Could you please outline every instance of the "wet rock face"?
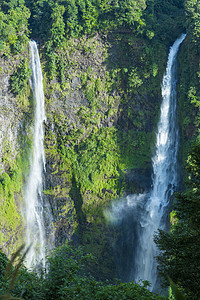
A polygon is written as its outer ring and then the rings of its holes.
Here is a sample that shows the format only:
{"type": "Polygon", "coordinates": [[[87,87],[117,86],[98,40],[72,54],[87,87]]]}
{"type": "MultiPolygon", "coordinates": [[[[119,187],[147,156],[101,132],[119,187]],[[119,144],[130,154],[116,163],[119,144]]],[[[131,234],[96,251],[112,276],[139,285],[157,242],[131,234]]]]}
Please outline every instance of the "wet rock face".
{"type": "MultiPolygon", "coordinates": [[[[50,202],[53,212],[55,227],[55,241],[56,245],[60,245],[66,240],[73,240],[78,221],[80,212],[76,212],[79,208],[80,196],[77,188],[72,186],[72,179],[67,176],[70,171],[71,166],[66,166],[65,170],[61,170],[63,162],[60,156],[59,139],[66,139],[66,136],[70,136],[74,128],[83,130],[78,138],[80,142],[88,137],[93,128],[112,127],[117,119],[117,112],[120,98],[116,88],[111,92],[106,89],[106,71],[105,61],[108,55],[106,49],[110,45],[98,35],[88,40],[84,37],[81,41],[74,40],[73,52],[68,48],[65,56],[68,64],[65,70],[65,81],[61,88],[55,79],[46,84],[46,106],[47,120],[45,132],[47,171],[45,175],[45,188],[47,191],[46,200],[50,202]],[[93,100],[89,99],[89,87],[96,88],[97,82],[99,78],[99,88],[93,100]],[[96,124],[90,124],[90,119],[95,119],[97,114],[101,116],[96,124]],[[92,115],[92,101],[98,103],[95,108],[95,115],[92,115]],[[88,125],[83,120],[86,114],[91,115],[88,120],[88,125]],[[108,112],[111,107],[116,113],[110,116],[108,112]],[[108,103],[110,98],[114,103],[108,103]],[[79,111],[83,108],[82,116],[79,111]]],[[[66,143],[65,148],[72,146],[66,143]]]]}
{"type": "Polygon", "coordinates": [[[7,175],[4,176],[5,172],[9,174],[11,169],[16,165],[16,157],[20,150],[20,144],[18,139],[23,121],[23,112],[19,109],[16,97],[11,93],[10,86],[10,77],[15,67],[19,63],[19,59],[15,60],[12,58],[6,59],[5,57],[1,57],[0,64],[0,176],[2,176],[0,183],[1,183],[0,202],[0,242],[1,248],[9,257],[22,242],[22,236],[23,226],[22,219],[19,208],[21,204],[21,196],[19,192],[15,194],[16,185],[12,184],[12,179],[7,175]],[[9,187],[5,186],[9,183],[9,187]]]}
{"type": "MultiPolygon", "coordinates": [[[[64,79],[62,83],[56,78],[46,83],[46,107],[47,119],[45,131],[46,155],[47,167],[45,177],[46,200],[50,202],[52,208],[56,230],[55,234],[56,244],[60,245],[65,239],[73,240],[77,225],[86,216],[82,216],[82,211],[90,202],[97,206],[101,205],[102,199],[111,200],[117,195],[107,183],[102,185],[101,192],[101,197],[89,189],[81,194],[79,181],[75,188],[72,183],[73,163],[66,165],[63,171],[61,171],[63,163],[60,153],[62,147],[67,151],[71,149],[78,154],[78,161],[84,153],[79,153],[77,149],[81,148],[81,143],[90,138],[93,128],[97,136],[100,129],[109,128],[119,130],[121,134],[120,139],[123,133],[127,138],[129,130],[137,133],[132,137],[135,139],[129,157],[144,143],[149,144],[150,137],[146,142],[144,137],[136,132],[149,132],[149,137],[153,129],[155,116],[152,112],[156,110],[153,101],[149,104],[147,95],[145,100],[140,95],[130,94],[126,87],[125,76],[122,81],[124,67],[128,68],[135,59],[132,52],[129,56],[124,55],[127,49],[122,49],[123,40],[118,41],[118,37],[109,38],[98,34],[89,39],[85,37],[81,39],[71,41],[72,46],[65,50],[62,62],[65,67],[63,73],[64,79]],[[70,137],[76,135],[75,147],[70,141],[70,137]],[[59,141],[66,140],[65,144],[59,141]],[[140,144],[139,139],[143,139],[140,144]]],[[[123,170],[127,189],[125,193],[130,193],[147,191],[151,184],[151,159],[150,146],[144,147],[147,153],[144,163],[141,168],[134,169],[136,161],[128,163],[127,169],[123,170]]],[[[108,177],[105,172],[103,178],[108,181],[113,179],[112,174],[108,177]]],[[[88,177],[92,183],[91,173],[88,177]]],[[[123,149],[123,156],[127,155],[123,149]]],[[[118,143],[120,146],[121,139],[118,143]]]]}
{"type": "MultiPolygon", "coordinates": [[[[126,84],[123,73],[123,68],[128,66],[134,59],[134,52],[129,58],[124,55],[127,49],[122,50],[118,37],[111,39],[97,34],[91,38],[84,37],[80,39],[70,41],[71,45],[62,53],[58,48],[57,55],[61,55],[60,62],[63,66],[62,80],[58,70],[55,78],[49,81],[48,76],[43,73],[45,80],[45,104],[47,120],[45,126],[46,171],[44,175],[44,202],[50,202],[55,230],[55,244],[60,245],[66,240],[76,240],[76,229],[80,222],[85,222],[85,216],[82,207],[89,204],[99,206],[105,201],[113,199],[116,195],[109,183],[114,178],[113,174],[107,175],[107,170],[98,180],[102,180],[101,195],[94,194],[91,188],[81,194],[80,187],[80,182],[71,182],[75,180],[82,180],[82,176],[74,179],[73,161],[66,161],[61,154],[61,149],[66,152],[71,148],[76,153],[78,163],[83,153],[89,149],[83,147],[82,154],[78,153],[80,145],[97,135],[102,131],[102,139],[110,139],[110,143],[114,142],[110,154],[122,152],[124,156],[129,154],[130,150],[126,152],[121,144],[122,135],[126,138],[131,131],[137,133],[132,136],[135,140],[131,149],[131,156],[144,142],[145,137],[136,132],[151,133],[154,122],[152,116],[152,110],[155,111],[154,102],[150,108],[148,98],[144,107],[143,98],[130,93],[126,89],[126,84]],[[119,141],[112,140],[112,129],[122,133],[118,137],[119,141]],[[74,135],[74,141],[70,138],[74,135]],[[104,134],[106,130],[109,134],[104,134]],[[145,110],[144,114],[140,113],[145,110]]],[[[9,171],[11,161],[15,159],[17,155],[24,146],[31,147],[31,143],[22,145],[20,141],[22,135],[31,137],[32,114],[33,109],[31,96],[27,107],[21,104],[20,99],[11,92],[10,79],[20,62],[20,58],[16,59],[10,58],[9,60],[3,59],[0,63],[0,175],[4,171],[9,171]]],[[[141,192],[150,188],[150,175],[149,166],[146,162],[150,158],[149,149],[146,149],[145,167],[147,171],[143,169],[137,171],[135,167],[136,159],[127,163],[127,169],[123,170],[127,188],[126,193],[141,192]]],[[[47,229],[51,241],[51,226],[47,229]]],[[[90,173],[88,179],[92,182],[92,178],[90,173]]],[[[100,152],[99,161],[103,160],[100,152]]],[[[110,149],[107,142],[105,148],[110,149]]],[[[98,142],[96,146],[98,156],[98,142]]],[[[105,164],[110,164],[107,159],[105,164]]],[[[92,215],[89,219],[94,220],[92,215]]],[[[105,157],[108,151],[105,150],[105,157]]],[[[145,143],[149,144],[149,140],[145,143]]]]}
{"type": "Polygon", "coordinates": [[[9,156],[9,159],[14,160],[17,154],[20,150],[20,144],[19,146],[18,138],[23,126],[23,109],[19,107],[18,101],[16,97],[12,94],[10,84],[10,78],[14,70],[19,63],[21,59],[8,58],[10,59],[1,58],[0,67],[0,168],[0,172],[5,171],[9,168],[9,163],[6,161],[5,156],[9,156]]]}
{"type": "Polygon", "coordinates": [[[151,189],[152,181],[151,175],[152,173],[152,166],[148,165],[150,166],[145,170],[141,169],[138,169],[134,170],[134,169],[127,171],[126,176],[127,188],[131,190],[126,192],[129,194],[133,193],[133,192],[138,194],[141,193],[147,192],[151,189]],[[134,190],[132,190],[130,189],[133,188],[134,186],[134,190]]]}
{"type": "MultiPolygon", "coordinates": [[[[9,151],[13,153],[16,152],[17,128],[20,124],[17,124],[15,116],[16,112],[16,106],[9,91],[9,76],[5,74],[1,74],[0,77],[0,156],[2,160],[3,156],[3,155],[5,151],[9,151]]],[[[4,169],[5,167],[1,159],[1,168],[4,169]]],[[[1,68],[2,66],[2,62],[1,64],[1,68]]]]}

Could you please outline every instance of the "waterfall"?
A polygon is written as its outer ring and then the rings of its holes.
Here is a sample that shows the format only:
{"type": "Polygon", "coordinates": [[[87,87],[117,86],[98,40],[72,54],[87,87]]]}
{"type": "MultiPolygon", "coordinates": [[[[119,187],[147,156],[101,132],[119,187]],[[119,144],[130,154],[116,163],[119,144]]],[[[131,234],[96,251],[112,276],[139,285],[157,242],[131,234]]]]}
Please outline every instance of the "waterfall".
{"type": "Polygon", "coordinates": [[[158,129],[156,137],[156,153],[152,160],[153,170],[153,186],[146,204],[144,213],[142,215],[140,221],[141,229],[138,248],[137,248],[135,273],[134,278],[137,283],[140,279],[150,281],[153,289],[156,282],[156,268],[155,257],[157,250],[153,240],[153,235],[158,228],[164,229],[165,223],[164,216],[170,199],[177,186],[177,164],[178,142],[178,130],[176,114],[176,81],[177,76],[176,67],[176,59],[180,44],[182,43],[185,37],[185,33],[179,38],[177,39],[171,48],[169,53],[166,71],[166,73],[163,78],[162,87],[162,99],[160,118],[158,125],[158,129]]]}
{"type": "Polygon", "coordinates": [[[42,263],[43,267],[45,266],[45,258],[46,236],[45,230],[44,209],[44,202],[42,193],[43,187],[43,173],[45,170],[45,157],[43,141],[44,139],[44,133],[43,124],[46,119],[45,112],[45,107],[43,87],[43,79],[39,56],[37,46],[34,41],[29,41],[30,61],[30,67],[32,71],[32,74],[30,82],[33,94],[34,104],[34,117],[33,136],[33,140],[30,171],[26,187],[25,188],[25,210],[24,215],[26,226],[26,243],[27,247],[32,245],[26,257],[26,264],[28,268],[35,267],[38,263],[42,263]]]}
{"type": "Polygon", "coordinates": [[[178,50],[186,35],[182,34],[175,42],[171,48],[168,57],[166,72],[163,78],[162,87],[162,100],[160,116],[156,137],[155,154],[152,159],[153,173],[153,181],[152,188],[149,194],[137,195],[130,195],[123,201],[113,205],[109,213],[113,220],[120,225],[120,244],[118,252],[118,260],[121,264],[119,272],[123,280],[139,282],[141,280],[148,280],[151,284],[151,290],[155,289],[157,278],[157,274],[155,257],[157,253],[156,245],[154,244],[153,237],[158,228],[164,229],[166,222],[165,217],[170,198],[177,186],[177,164],[178,142],[178,130],[176,114],[176,92],[177,74],[176,70],[178,50]],[[124,252],[121,255],[120,251],[124,252]]]}

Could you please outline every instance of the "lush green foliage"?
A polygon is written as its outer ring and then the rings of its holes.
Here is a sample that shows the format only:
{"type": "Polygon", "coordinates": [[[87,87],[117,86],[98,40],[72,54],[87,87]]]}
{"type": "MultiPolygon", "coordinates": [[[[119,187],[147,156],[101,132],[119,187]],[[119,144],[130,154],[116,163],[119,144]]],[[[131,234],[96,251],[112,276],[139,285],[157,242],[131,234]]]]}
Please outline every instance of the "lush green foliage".
{"type": "MultiPolygon", "coordinates": [[[[16,267],[7,267],[8,260],[4,254],[0,253],[0,295],[8,295],[8,292],[13,296],[23,296],[23,299],[35,299],[39,300],[46,299],[102,299],[145,299],[156,299],[165,299],[150,292],[146,289],[147,285],[145,282],[143,287],[132,283],[134,282],[113,284],[98,282],[93,278],[87,274],[87,264],[94,264],[94,259],[90,254],[86,254],[80,249],[74,249],[66,245],[54,250],[52,254],[48,259],[48,272],[44,277],[42,272],[37,275],[32,272],[27,271],[24,267],[20,268],[16,274],[16,267]],[[10,286],[10,281],[13,281],[12,290],[8,291],[8,287],[10,286]],[[4,274],[6,269],[6,276],[4,274]]],[[[19,262],[17,266],[21,263],[19,262]]]]}
{"type": "MultiPolygon", "coordinates": [[[[10,168],[8,172],[3,172],[0,176],[0,227],[4,230],[1,230],[0,235],[0,245],[5,249],[7,254],[10,255],[12,251],[18,247],[22,240],[22,236],[23,222],[20,210],[19,209],[19,205],[17,205],[16,200],[19,202],[22,201],[22,189],[24,181],[24,177],[22,176],[26,174],[27,164],[27,154],[24,150],[23,154],[25,158],[18,157],[14,163],[9,163],[10,168]],[[9,232],[9,237],[7,236],[9,232]]],[[[4,159],[9,159],[5,162],[8,163],[11,155],[5,155],[4,159]]]]}
{"type": "Polygon", "coordinates": [[[6,1],[1,1],[0,10],[1,8],[0,15],[0,34],[1,38],[0,45],[0,54],[8,55],[12,52],[13,53],[18,53],[23,50],[24,46],[28,41],[28,36],[29,32],[28,27],[28,20],[30,16],[30,12],[26,6],[24,0],[17,1],[11,0],[6,1]]]}
{"type": "Polygon", "coordinates": [[[31,73],[30,69],[28,65],[28,62],[25,58],[14,72],[11,77],[10,82],[11,89],[14,94],[17,95],[22,95],[25,91],[28,83],[28,79],[30,78],[31,73]]]}
{"type": "Polygon", "coordinates": [[[181,145],[183,152],[183,161],[186,161],[187,157],[188,150],[190,146],[192,138],[198,138],[199,131],[200,109],[200,93],[199,89],[200,79],[200,61],[199,50],[200,40],[196,37],[195,32],[198,34],[200,33],[197,29],[194,32],[194,16],[198,13],[198,9],[199,1],[186,1],[186,8],[187,20],[186,24],[188,33],[183,45],[182,45],[179,57],[179,76],[180,80],[179,89],[179,118],[182,125],[182,138],[181,145]]]}
{"type": "Polygon", "coordinates": [[[22,202],[23,187],[29,166],[30,141],[28,135],[27,137],[24,130],[23,132],[23,122],[22,126],[19,131],[20,135],[18,141],[21,148],[18,154],[11,141],[9,141],[4,137],[2,150],[3,156],[0,161],[0,162],[4,169],[0,171],[0,226],[2,229],[0,232],[0,246],[5,251],[7,255],[11,255],[22,242],[23,238],[22,234],[23,228],[23,222],[20,209],[20,206],[22,202]]]}
{"type": "Polygon", "coordinates": [[[143,11],[146,7],[146,1],[144,0],[137,1],[133,0],[123,1],[124,0],[111,2],[107,1],[76,0],[64,1],[52,1],[42,0],[35,2],[36,1],[26,0],[27,5],[33,12],[31,19],[31,25],[33,32],[53,41],[54,45],[59,46],[61,41],[65,37],[69,36],[73,37],[91,33],[98,30],[115,28],[123,26],[143,32],[145,26],[145,21],[142,19],[143,11]]]}
{"type": "Polygon", "coordinates": [[[200,4],[198,0],[186,0],[185,8],[187,17],[187,26],[189,31],[192,36],[193,41],[199,48],[200,46],[200,4]]]}
{"type": "Polygon", "coordinates": [[[187,190],[183,193],[178,193],[175,198],[174,208],[176,211],[176,220],[169,233],[160,231],[158,236],[156,236],[156,243],[161,251],[161,255],[158,258],[160,265],[159,269],[163,276],[170,276],[174,282],[178,284],[185,292],[189,299],[199,299],[200,273],[199,265],[200,253],[200,233],[199,229],[200,203],[200,191],[199,187],[200,181],[200,146],[198,143],[191,151],[188,158],[187,169],[188,175],[187,190]]]}
{"type": "Polygon", "coordinates": [[[30,26],[34,35],[39,36],[51,43],[51,46],[61,46],[65,38],[76,37],[87,34],[91,34],[96,31],[109,30],[117,30],[121,28],[131,30],[135,35],[142,34],[150,39],[154,37],[155,33],[163,39],[170,38],[170,35],[175,29],[181,30],[183,19],[184,19],[183,0],[176,1],[172,0],[164,1],[150,0],[138,0],[102,1],[86,0],[54,1],[40,0],[36,2],[32,0],[26,0],[26,4],[32,12],[30,20],[30,26]]]}

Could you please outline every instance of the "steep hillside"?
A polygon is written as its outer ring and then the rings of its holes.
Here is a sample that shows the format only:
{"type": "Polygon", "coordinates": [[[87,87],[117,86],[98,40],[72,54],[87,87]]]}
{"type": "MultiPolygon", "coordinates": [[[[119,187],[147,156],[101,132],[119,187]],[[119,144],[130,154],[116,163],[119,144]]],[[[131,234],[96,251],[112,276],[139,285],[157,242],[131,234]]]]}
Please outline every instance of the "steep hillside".
{"type": "MultiPolygon", "coordinates": [[[[149,190],[151,183],[151,158],[154,146],[155,132],[161,99],[161,85],[169,47],[176,38],[185,28],[185,22],[183,1],[112,1],[48,1],[4,1],[2,5],[1,46],[1,54],[2,58],[0,83],[1,93],[1,113],[0,122],[2,145],[0,149],[1,163],[1,194],[0,215],[4,216],[1,233],[1,247],[8,255],[22,240],[22,220],[20,210],[23,205],[23,188],[26,182],[29,166],[29,157],[31,149],[31,130],[33,103],[28,81],[30,74],[28,67],[28,39],[32,37],[39,42],[39,47],[43,69],[47,119],[45,126],[45,135],[46,167],[44,195],[51,205],[56,229],[56,245],[62,245],[67,239],[75,244],[83,244],[86,251],[92,252],[98,259],[98,277],[113,277],[114,269],[110,254],[112,249],[109,240],[109,235],[114,233],[106,227],[103,212],[104,207],[112,200],[127,194],[149,190]],[[14,12],[19,17],[14,23],[14,12]],[[30,35],[27,28],[27,20],[29,20],[30,35]],[[12,30],[13,35],[8,34],[12,30]]],[[[197,67],[198,53],[195,47],[190,23],[187,24],[188,36],[182,47],[180,58],[180,93],[179,100],[180,124],[183,131],[182,147],[185,158],[185,143],[194,135],[198,122],[196,117],[195,122],[192,116],[197,114],[189,102],[192,98],[195,102],[197,81],[192,84],[193,77],[198,71],[198,67],[193,68],[192,63],[197,67]]],[[[190,19],[188,3],[188,21],[190,19]]]]}

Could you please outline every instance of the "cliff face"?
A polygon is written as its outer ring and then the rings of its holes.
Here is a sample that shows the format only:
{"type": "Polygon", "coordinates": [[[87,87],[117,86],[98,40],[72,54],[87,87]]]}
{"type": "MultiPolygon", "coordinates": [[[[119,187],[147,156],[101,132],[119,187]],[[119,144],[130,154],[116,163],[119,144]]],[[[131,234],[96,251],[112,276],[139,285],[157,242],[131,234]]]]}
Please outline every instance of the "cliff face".
{"type": "MultiPolygon", "coordinates": [[[[156,127],[161,99],[160,86],[165,65],[168,47],[154,42],[151,49],[149,40],[133,37],[129,31],[124,30],[104,35],[97,34],[91,38],[70,39],[64,50],[56,49],[55,54],[57,58],[57,75],[49,80],[48,68],[44,63],[46,104],[47,120],[45,128],[45,134],[47,169],[45,176],[45,197],[51,203],[56,231],[56,245],[60,245],[66,240],[83,245],[86,251],[91,252],[97,257],[100,279],[102,273],[108,278],[112,278],[114,273],[111,251],[110,235],[115,235],[111,228],[106,227],[103,210],[110,201],[130,193],[147,191],[151,184],[151,159],[154,143],[154,131],[156,127]]],[[[45,51],[41,51],[44,58],[45,58],[45,51]]]]}
{"type": "MultiPolygon", "coordinates": [[[[151,178],[151,151],[153,146],[154,130],[157,119],[159,104],[161,98],[160,91],[160,81],[162,71],[158,71],[158,62],[148,62],[148,67],[139,58],[141,54],[148,55],[142,51],[146,43],[140,39],[133,39],[129,32],[116,32],[109,36],[95,35],[92,39],[84,38],[77,40],[70,40],[65,50],[61,53],[57,49],[57,55],[61,60],[62,68],[57,71],[62,73],[57,78],[45,83],[47,110],[46,139],[46,148],[48,171],[46,175],[46,188],[45,193],[53,205],[60,211],[61,219],[55,211],[55,218],[57,222],[57,232],[61,231],[69,237],[73,227],[75,217],[79,224],[88,224],[94,221],[99,214],[106,202],[128,192],[145,190],[150,186],[151,178]],[[156,85],[156,89],[148,86],[152,81],[156,85]],[[147,69],[150,64],[154,65],[156,70],[147,69]],[[65,225],[68,230],[60,229],[65,225]],[[146,77],[142,80],[143,71],[146,77]],[[144,70],[138,68],[143,66],[144,70]]],[[[163,59],[167,55],[163,52],[163,59]]]]}
{"type": "Polygon", "coordinates": [[[16,97],[11,90],[11,83],[14,72],[19,66],[22,60],[22,56],[9,57],[11,58],[2,57],[0,64],[0,68],[1,72],[0,77],[0,221],[0,241],[1,247],[5,253],[9,255],[22,243],[23,237],[23,221],[21,213],[22,213],[23,201],[23,177],[26,173],[28,157],[27,154],[27,150],[31,146],[27,144],[29,141],[31,120],[28,121],[27,114],[29,114],[30,109],[29,96],[29,89],[27,85],[24,96],[16,97]]]}
{"type": "MultiPolygon", "coordinates": [[[[154,145],[154,134],[158,118],[161,99],[160,85],[165,68],[168,46],[155,40],[133,36],[129,30],[124,30],[101,35],[96,34],[92,37],[84,37],[77,39],[70,38],[63,49],[56,48],[54,53],[56,57],[56,70],[52,72],[51,61],[47,61],[45,47],[41,44],[40,51],[43,70],[47,120],[45,127],[45,135],[46,167],[44,193],[45,200],[51,204],[55,227],[56,245],[61,245],[67,240],[77,244],[84,244],[85,250],[94,254],[99,260],[99,277],[102,272],[109,278],[114,275],[110,256],[111,246],[109,242],[109,235],[113,233],[111,228],[107,228],[104,219],[103,209],[112,200],[129,193],[148,191],[151,184],[151,158],[154,145]]],[[[33,103],[27,79],[21,95],[16,95],[14,85],[17,70],[21,75],[27,63],[21,56],[2,59],[0,67],[1,72],[0,77],[0,135],[1,143],[0,147],[1,169],[0,186],[1,192],[0,201],[1,230],[0,239],[2,250],[9,255],[23,240],[23,221],[21,216],[23,209],[23,190],[29,168],[29,157],[31,149],[31,131],[33,103]]],[[[182,52],[181,61],[187,61],[187,55],[182,52]]],[[[180,84],[183,79],[182,72],[184,68],[181,63],[180,84]]],[[[180,108],[183,103],[179,96],[180,108]]]]}
{"type": "MultiPolygon", "coordinates": [[[[157,118],[160,99],[160,80],[164,66],[165,52],[163,52],[163,61],[156,61],[151,53],[147,53],[145,40],[133,38],[131,33],[126,31],[103,35],[97,34],[91,38],[70,39],[64,49],[56,49],[57,63],[56,75],[52,76],[49,72],[49,66],[45,58],[45,49],[41,47],[41,60],[43,67],[47,120],[45,127],[45,143],[47,164],[45,176],[44,195],[51,205],[56,229],[56,245],[60,245],[66,240],[71,240],[77,243],[85,243],[88,251],[94,248],[98,257],[105,257],[109,251],[108,232],[105,228],[105,223],[103,215],[103,208],[110,200],[127,193],[148,189],[150,182],[151,151],[153,144],[154,128],[157,118]],[[153,81],[157,89],[149,86],[153,81]],[[148,57],[148,64],[144,61],[148,57]]],[[[31,129],[33,118],[33,103],[28,80],[28,55],[27,50],[24,54],[7,58],[3,57],[0,67],[1,73],[0,81],[1,95],[1,114],[0,118],[1,138],[0,154],[1,160],[1,176],[0,180],[1,196],[1,248],[8,254],[14,251],[23,240],[23,191],[28,175],[32,136],[31,129]],[[19,79],[26,75],[24,85],[19,79]],[[20,87],[23,92],[16,92],[20,87]]]]}
{"type": "Polygon", "coordinates": [[[5,58],[1,60],[0,67],[1,72],[0,91],[1,108],[0,121],[0,147],[1,167],[1,171],[8,171],[9,165],[6,165],[5,158],[5,154],[9,152],[13,161],[16,157],[16,155],[19,150],[19,146],[17,142],[17,138],[20,130],[20,122],[22,118],[22,113],[18,110],[18,106],[17,102],[15,98],[12,94],[10,90],[10,86],[9,81],[12,70],[16,67],[16,62],[11,60],[5,59],[5,58]]]}

